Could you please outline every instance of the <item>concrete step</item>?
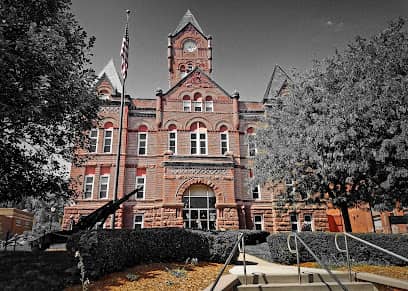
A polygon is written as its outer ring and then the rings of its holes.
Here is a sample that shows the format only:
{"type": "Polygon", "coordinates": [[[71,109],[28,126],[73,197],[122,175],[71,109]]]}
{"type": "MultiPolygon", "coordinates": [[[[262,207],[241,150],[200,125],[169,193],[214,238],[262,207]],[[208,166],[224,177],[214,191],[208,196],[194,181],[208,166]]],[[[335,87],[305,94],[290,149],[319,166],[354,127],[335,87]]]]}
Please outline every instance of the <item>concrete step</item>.
{"type": "MultiPolygon", "coordinates": [[[[325,291],[329,290],[336,291],[341,291],[343,290],[337,283],[333,282],[328,282],[324,283],[320,282],[313,283],[307,283],[303,284],[293,283],[287,283],[265,284],[255,284],[243,285],[237,286],[237,289],[241,291],[295,291],[299,290],[314,291],[325,291]]],[[[378,291],[373,284],[364,282],[341,282],[349,291],[378,291]]]]}
{"type": "MultiPolygon", "coordinates": [[[[247,275],[247,284],[259,284],[280,283],[298,283],[298,276],[291,274],[270,274],[256,273],[252,273],[247,275]]],[[[334,279],[327,273],[323,274],[309,273],[301,273],[301,279],[302,283],[325,282],[334,282],[334,279]]],[[[347,273],[335,273],[335,275],[341,282],[345,282],[349,281],[349,277],[347,273]]],[[[240,282],[244,282],[244,276],[240,275],[239,278],[240,282]]],[[[352,280],[355,281],[354,274],[352,280]]]]}

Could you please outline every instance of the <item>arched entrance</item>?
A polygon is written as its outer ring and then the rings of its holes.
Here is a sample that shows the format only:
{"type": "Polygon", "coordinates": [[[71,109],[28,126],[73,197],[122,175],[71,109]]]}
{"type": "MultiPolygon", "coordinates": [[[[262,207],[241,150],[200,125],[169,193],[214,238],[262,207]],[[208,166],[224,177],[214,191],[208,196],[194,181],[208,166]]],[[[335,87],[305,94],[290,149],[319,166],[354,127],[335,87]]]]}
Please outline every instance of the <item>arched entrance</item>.
{"type": "Polygon", "coordinates": [[[202,184],[194,184],[187,189],[184,194],[183,199],[184,206],[183,211],[183,224],[185,228],[197,229],[204,230],[212,230],[216,229],[216,210],[215,206],[216,200],[214,193],[211,188],[206,185],[202,184]]]}

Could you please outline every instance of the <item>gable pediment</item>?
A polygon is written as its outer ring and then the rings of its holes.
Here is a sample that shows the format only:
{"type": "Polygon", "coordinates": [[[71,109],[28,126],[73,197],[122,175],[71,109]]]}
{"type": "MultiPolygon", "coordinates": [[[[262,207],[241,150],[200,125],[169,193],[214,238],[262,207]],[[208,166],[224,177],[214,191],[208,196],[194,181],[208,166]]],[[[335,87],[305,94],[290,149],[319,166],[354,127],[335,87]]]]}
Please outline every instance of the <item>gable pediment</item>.
{"type": "Polygon", "coordinates": [[[163,95],[164,99],[169,100],[177,100],[181,98],[180,96],[182,92],[187,92],[200,91],[211,94],[214,96],[217,96],[217,101],[231,102],[231,95],[227,92],[204,72],[200,68],[196,67],[194,70],[187,75],[171,88],[163,95]]]}

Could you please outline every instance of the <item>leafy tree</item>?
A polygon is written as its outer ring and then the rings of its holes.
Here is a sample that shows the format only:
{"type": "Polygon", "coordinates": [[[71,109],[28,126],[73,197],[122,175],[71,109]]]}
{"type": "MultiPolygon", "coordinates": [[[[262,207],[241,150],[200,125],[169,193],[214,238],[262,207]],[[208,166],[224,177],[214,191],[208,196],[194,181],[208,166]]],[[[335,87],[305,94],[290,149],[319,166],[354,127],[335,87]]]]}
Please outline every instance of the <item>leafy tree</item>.
{"type": "Polygon", "coordinates": [[[278,181],[292,178],[298,182],[298,189],[305,199],[317,192],[323,194],[342,210],[346,231],[352,231],[347,211],[348,207],[362,201],[382,210],[394,208],[398,202],[401,206],[408,205],[408,35],[404,28],[405,20],[399,19],[382,32],[368,40],[358,36],[342,53],[337,52],[333,57],[316,63],[311,71],[301,75],[297,75],[291,85],[288,96],[276,96],[271,102],[267,113],[266,126],[257,133],[258,154],[256,158],[255,168],[256,182],[278,181]]]}
{"type": "Polygon", "coordinates": [[[76,148],[86,145],[85,131],[91,127],[91,121],[97,117],[99,102],[93,91],[94,73],[89,69],[90,61],[90,52],[94,39],[87,36],[70,11],[70,0],[25,0],[21,1],[3,0],[0,5],[0,126],[0,202],[20,202],[29,196],[45,199],[52,193],[56,196],[66,198],[71,196],[66,176],[64,162],[78,162],[73,154],[76,148]]]}

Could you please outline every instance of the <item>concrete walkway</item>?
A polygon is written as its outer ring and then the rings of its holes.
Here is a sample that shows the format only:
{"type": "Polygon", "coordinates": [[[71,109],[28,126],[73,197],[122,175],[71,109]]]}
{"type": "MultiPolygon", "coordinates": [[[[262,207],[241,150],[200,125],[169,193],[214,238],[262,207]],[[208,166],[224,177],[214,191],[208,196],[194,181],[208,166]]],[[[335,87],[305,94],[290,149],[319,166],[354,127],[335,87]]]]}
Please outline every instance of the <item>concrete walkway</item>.
{"type": "MultiPolygon", "coordinates": [[[[261,273],[275,275],[297,275],[297,266],[293,266],[283,265],[266,261],[252,255],[246,253],[246,260],[247,264],[246,268],[247,270],[247,274],[256,273],[261,273]]],[[[240,255],[238,259],[239,265],[235,265],[229,272],[236,275],[243,275],[244,271],[242,263],[243,254],[240,255]]],[[[301,267],[301,273],[309,273],[328,274],[324,269],[314,268],[309,268],[301,267]]],[[[339,274],[344,274],[345,272],[336,271],[332,271],[332,273],[339,274]]]]}

